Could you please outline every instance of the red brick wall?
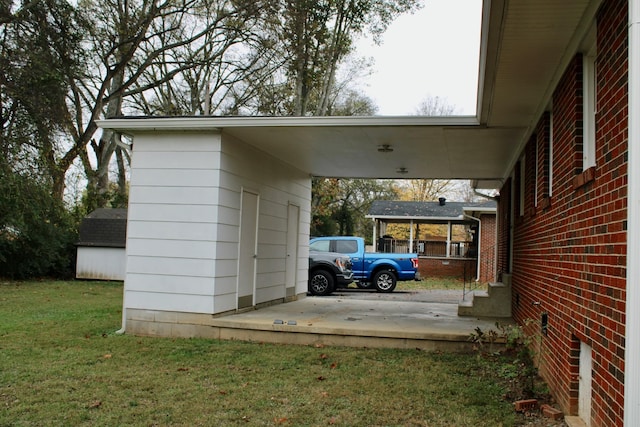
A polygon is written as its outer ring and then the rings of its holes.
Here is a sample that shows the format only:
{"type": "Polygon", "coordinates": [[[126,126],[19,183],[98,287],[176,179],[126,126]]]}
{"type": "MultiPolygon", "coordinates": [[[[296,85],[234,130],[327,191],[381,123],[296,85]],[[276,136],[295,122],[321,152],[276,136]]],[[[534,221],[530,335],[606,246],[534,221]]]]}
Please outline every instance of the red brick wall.
{"type": "Polygon", "coordinates": [[[440,258],[427,258],[421,257],[419,260],[419,270],[422,278],[435,277],[454,277],[462,279],[467,275],[467,278],[475,279],[476,275],[476,265],[475,260],[459,259],[452,258],[448,259],[440,258]]]}
{"type": "Polygon", "coordinates": [[[492,214],[484,214],[480,216],[481,223],[480,238],[480,251],[479,255],[480,269],[479,280],[481,283],[494,282],[496,281],[496,239],[497,234],[496,215],[492,214]]]}
{"type": "MultiPolygon", "coordinates": [[[[597,60],[596,167],[582,172],[582,58],[578,54],[567,68],[553,95],[553,182],[549,198],[549,175],[544,169],[551,155],[544,147],[549,144],[550,118],[548,114],[542,116],[525,150],[525,174],[524,193],[520,194],[519,173],[515,173],[513,261],[513,317],[524,325],[529,318],[535,321],[526,328],[534,337],[534,349],[538,355],[539,369],[565,412],[575,414],[577,410],[579,344],[581,340],[593,349],[592,426],[614,426],[623,424],[623,374],[624,370],[627,156],[627,2],[622,0],[604,1],[597,15],[597,60]],[[549,325],[547,336],[540,334],[540,319],[543,312],[548,313],[549,325]],[[520,197],[524,198],[524,212],[519,211],[520,197]]],[[[505,238],[508,232],[504,224],[511,181],[501,190],[499,270],[505,266],[505,238]]]]}
{"type": "Polygon", "coordinates": [[[497,280],[502,281],[502,273],[509,273],[511,270],[509,257],[511,244],[510,234],[511,212],[511,193],[512,179],[507,179],[500,192],[497,214],[497,253],[496,266],[497,280]]]}

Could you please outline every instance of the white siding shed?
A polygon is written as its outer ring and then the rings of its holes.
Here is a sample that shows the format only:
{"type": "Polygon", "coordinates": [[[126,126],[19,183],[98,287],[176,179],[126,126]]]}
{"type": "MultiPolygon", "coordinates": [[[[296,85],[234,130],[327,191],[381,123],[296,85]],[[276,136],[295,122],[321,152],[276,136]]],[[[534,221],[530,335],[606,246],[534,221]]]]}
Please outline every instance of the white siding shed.
{"type": "Polygon", "coordinates": [[[126,277],[124,289],[123,328],[134,334],[165,336],[208,336],[207,324],[213,315],[294,299],[300,295],[306,295],[311,188],[311,180],[309,175],[233,137],[216,130],[205,131],[170,130],[134,133],[128,216],[126,277]]]}

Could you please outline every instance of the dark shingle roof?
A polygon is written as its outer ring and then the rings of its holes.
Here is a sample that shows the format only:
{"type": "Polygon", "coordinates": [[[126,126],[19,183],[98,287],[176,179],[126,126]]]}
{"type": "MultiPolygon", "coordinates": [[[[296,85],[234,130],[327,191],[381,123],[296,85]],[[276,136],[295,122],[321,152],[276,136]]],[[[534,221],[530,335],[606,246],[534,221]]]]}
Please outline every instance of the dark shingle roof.
{"type": "Polygon", "coordinates": [[[97,209],[86,216],[82,221],[80,226],[78,246],[107,247],[125,248],[126,242],[127,209],[102,209],[97,209]]]}
{"type": "Polygon", "coordinates": [[[399,201],[392,201],[380,200],[372,203],[368,216],[374,217],[413,218],[445,218],[458,219],[466,212],[473,209],[468,208],[489,209],[496,209],[496,202],[490,201],[476,203],[464,202],[446,202],[442,206],[439,201],[431,202],[399,201]]]}

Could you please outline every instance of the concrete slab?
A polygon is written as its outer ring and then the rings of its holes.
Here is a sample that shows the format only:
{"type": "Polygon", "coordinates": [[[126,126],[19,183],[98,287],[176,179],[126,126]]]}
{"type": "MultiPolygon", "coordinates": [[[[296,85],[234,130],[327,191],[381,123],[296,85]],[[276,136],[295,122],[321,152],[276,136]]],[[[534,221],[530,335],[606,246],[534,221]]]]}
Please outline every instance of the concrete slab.
{"type": "Polygon", "coordinates": [[[466,351],[472,349],[468,337],[478,326],[485,332],[495,328],[496,320],[505,325],[510,319],[497,319],[462,317],[457,316],[457,304],[403,300],[361,299],[334,297],[305,297],[296,301],[279,304],[246,312],[214,318],[211,323],[220,338],[282,343],[371,347],[418,348],[427,350],[466,351]]]}

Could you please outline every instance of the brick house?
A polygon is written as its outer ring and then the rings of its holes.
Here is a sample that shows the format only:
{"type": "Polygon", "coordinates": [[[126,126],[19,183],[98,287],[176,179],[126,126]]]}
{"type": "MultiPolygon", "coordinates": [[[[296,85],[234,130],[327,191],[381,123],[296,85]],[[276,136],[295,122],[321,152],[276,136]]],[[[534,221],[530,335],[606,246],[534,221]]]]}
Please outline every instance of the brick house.
{"type": "MultiPolygon", "coordinates": [[[[628,156],[628,13],[629,7],[626,1],[603,1],[590,21],[581,23],[588,28],[557,82],[545,109],[537,118],[515,164],[500,191],[498,273],[511,274],[513,319],[527,326],[527,332],[534,338],[539,368],[565,413],[578,415],[588,426],[623,426],[625,385],[626,313],[625,308],[627,286],[638,285],[627,280],[628,156]]],[[[626,377],[637,383],[637,378],[626,377]]]]}
{"type": "Polygon", "coordinates": [[[244,117],[128,118],[100,121],[98,125],[130,134],[134,138],[127,240],[127,264],[123,308],[123,331],[162,336],[206,336],[208,318],[222,312],[304,297],[311,196],[311,177],[471,179],[476,189],[498,189],[496,275],[510,288],[509,310],[533,338],[540,370],[565,414],[578,416],[589,426],[640,426],[640,239],[640,0],[494,0],[484,1],[476,117],[244,117]]]}
{"type": "Polygon", "coordinates": [[[496,224],[496,205],[495,201],[475,202],[453,202],[441,197],[438,201],[419,202],[415,201],[396,201],[378,200],[373,202],[366,217],[373,220],[374,251],[395,252],[417,252],[420,258],[420,277],[459,277],[467,280],[485,283],[495,280],[496,224]],[[404,224],[410,226],[408,239],[395,236],[384,239],[389,224],[404,224]],[[419,226],[439,226],[438,235],[418,236],[419,226]],[[456,238],[456,234],[465,236],[456,238]]]}

